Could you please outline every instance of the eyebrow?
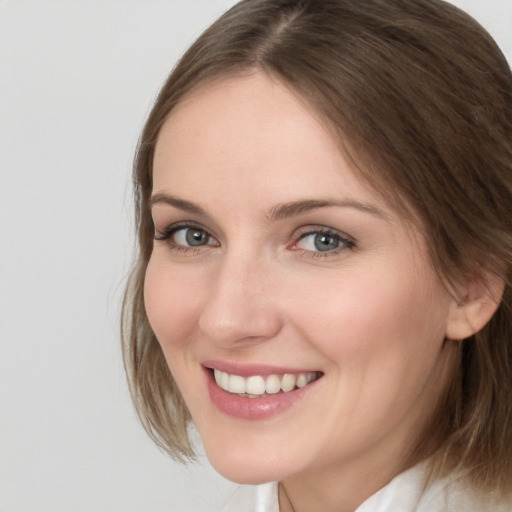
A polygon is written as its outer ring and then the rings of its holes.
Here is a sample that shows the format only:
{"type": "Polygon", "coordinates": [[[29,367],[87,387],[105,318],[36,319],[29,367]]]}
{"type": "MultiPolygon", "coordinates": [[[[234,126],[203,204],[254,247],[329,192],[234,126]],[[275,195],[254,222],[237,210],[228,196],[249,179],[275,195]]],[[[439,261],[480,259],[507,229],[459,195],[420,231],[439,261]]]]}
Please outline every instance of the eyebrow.
{"type": "Polygon", "coordinates": [[[181,210],[186,212],[198,215],[207,216],[207,214],[205,210],[197,205],[189,201],[181,199],[166,193],[160,192],[153,195],[150,200],[150,205],[151,207],[157,204],[165,204],[181,210]]]}
{"type": "MultiPolygon", "coordinates": [[[[305,199],[274,205],[266,215],[267,220],[272,222],[300,215],[316,209],[335,207],[353,208],[358,210],[386,220],[389,218],[383,211],[370,204],[351,199],[336,200],[324,199],[305,199]]],[[[208,216],[207,211],[194,203],[163,192],[158,192],[151,197],[150,202],[151,207],[157,204],[165,204],[189,213],[204,216],[208,216]]]]}
{"type": "Polygon", "coordinates": [[[336,207],[352,208],[386,220],[389,218],[384,212],[372,205],[360,202],[356,200],[349,199],[339,200],[327,200],[305,199],[276,205],[271,209],[267,215],[267,220],[272,221],[281,220],[287,218],[300,215],[307,212],[321,208],[336,207]]]}

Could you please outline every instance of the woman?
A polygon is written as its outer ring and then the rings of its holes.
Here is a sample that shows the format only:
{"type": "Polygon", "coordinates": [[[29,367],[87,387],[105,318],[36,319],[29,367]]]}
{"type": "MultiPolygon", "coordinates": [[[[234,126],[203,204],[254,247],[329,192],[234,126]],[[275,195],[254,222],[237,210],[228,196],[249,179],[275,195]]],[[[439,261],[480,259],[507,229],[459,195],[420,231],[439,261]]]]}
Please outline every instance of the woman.
{"type": "Polygon", "coordinates": [[[143,131],[134,174],[140,254],[125,298],[124,353],[132,394],[144,427],[160,446],[179,459],[194,455],[186,433],[190,419],[197,427],[212,465],[227,478],[243,484],[262,484],[242,490],[228,510],[305,511],[459,511],[512,510],[511,416],[512,78],[507,62],[489,35],[472,18],[440,0],[243,0],[214,23],[185,54],[162,89],[143,131]]]}

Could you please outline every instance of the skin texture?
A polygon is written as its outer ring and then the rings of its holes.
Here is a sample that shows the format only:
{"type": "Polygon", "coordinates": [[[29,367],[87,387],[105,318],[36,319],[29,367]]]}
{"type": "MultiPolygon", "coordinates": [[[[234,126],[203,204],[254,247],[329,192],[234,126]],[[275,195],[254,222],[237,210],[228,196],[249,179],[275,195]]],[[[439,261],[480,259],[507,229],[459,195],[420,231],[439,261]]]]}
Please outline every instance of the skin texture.
{"type": "MultiPolygon", "coordinates": [[[[226,477],[242,484],[281,480],[295,510],[351,511],[403,469],[408,448],[414,443],[449,379],[456,342],[444,340],[458,308],[430,265],[425,239],[357,178],[336,145],[310,108],[285,86],[261,73],[215,82],[196,91],[174,109],[159,135],[154,162],[154,194],[169,194],[198,206],[204,211],[188,211],[161,202],[154,205],[152,211],[157,237],[175,223],[191,223],[207,232],[204,246],[186,247],[186,227],[166,240],[156,240],[145,277],[145,300],[148,317],[198,429],[212,464],[226,477]],[[323,372],[323,376],[292,407],[269,419],[253,421],[227,416],[210,402],[201,361],[220,360],[238,364],[262,364],[323,372]],[[268,219],[280,204],[306,200],[344,202],[340,205],[290,212],[281,218],[268,219]],[[319,251],[313,243],[318,229],[351,239],[331,251],[319,251]]],[[[290,505],[282,494],[282,510],[290,505]]]]}

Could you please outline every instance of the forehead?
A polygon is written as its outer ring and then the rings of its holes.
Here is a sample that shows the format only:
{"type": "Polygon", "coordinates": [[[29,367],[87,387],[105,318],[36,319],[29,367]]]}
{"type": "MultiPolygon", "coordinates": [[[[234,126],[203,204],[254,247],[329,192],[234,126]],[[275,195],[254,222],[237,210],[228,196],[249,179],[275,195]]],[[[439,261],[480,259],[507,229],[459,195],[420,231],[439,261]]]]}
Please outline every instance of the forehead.
{"type": "Polygon", "coordinates": [[[199,183],[216,188],[222,184],[237,182],[241,188],[259,188],[278,189],[291,193],[301,184],[302,190],[294,191],[299,195],[309,188],[312,192],[321,182],[323,187],[337,193],[353,193],[377,196],[356,175],[320,116],[302,98],[280,82],[262,73],[255,73],[249,76],[232,77],[210,83],[196,90],[177,105],[162,127],[156,147],[154,162],[154,191],[167,187],[182,187],[191,192],[199,183]]]}

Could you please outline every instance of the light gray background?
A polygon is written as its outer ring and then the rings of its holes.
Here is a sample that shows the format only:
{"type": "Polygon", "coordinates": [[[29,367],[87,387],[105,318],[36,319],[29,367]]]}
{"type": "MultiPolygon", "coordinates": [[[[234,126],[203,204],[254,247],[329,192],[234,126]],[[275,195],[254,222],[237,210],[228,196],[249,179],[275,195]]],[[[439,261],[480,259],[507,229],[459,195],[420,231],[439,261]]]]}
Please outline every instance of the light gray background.
{"type": "MultiPolygon", "coordinates": [[[[135,419],[123,374],[118,337],[119,310],[124,280],[132,255],[130,166],[139,131],[162,81],[180,54],[215,16],[234,3],[230,0],[0,0],[0,512],[214,512],[231,492],[234,486],[215,474],[205,461],[187,469],[170,461],[153,446],[135,419]]],[[[511,61],[512,51],[512,2],[508,0],[456,0],[456,4],[473,14],[495,37],[511,61]]]]}

